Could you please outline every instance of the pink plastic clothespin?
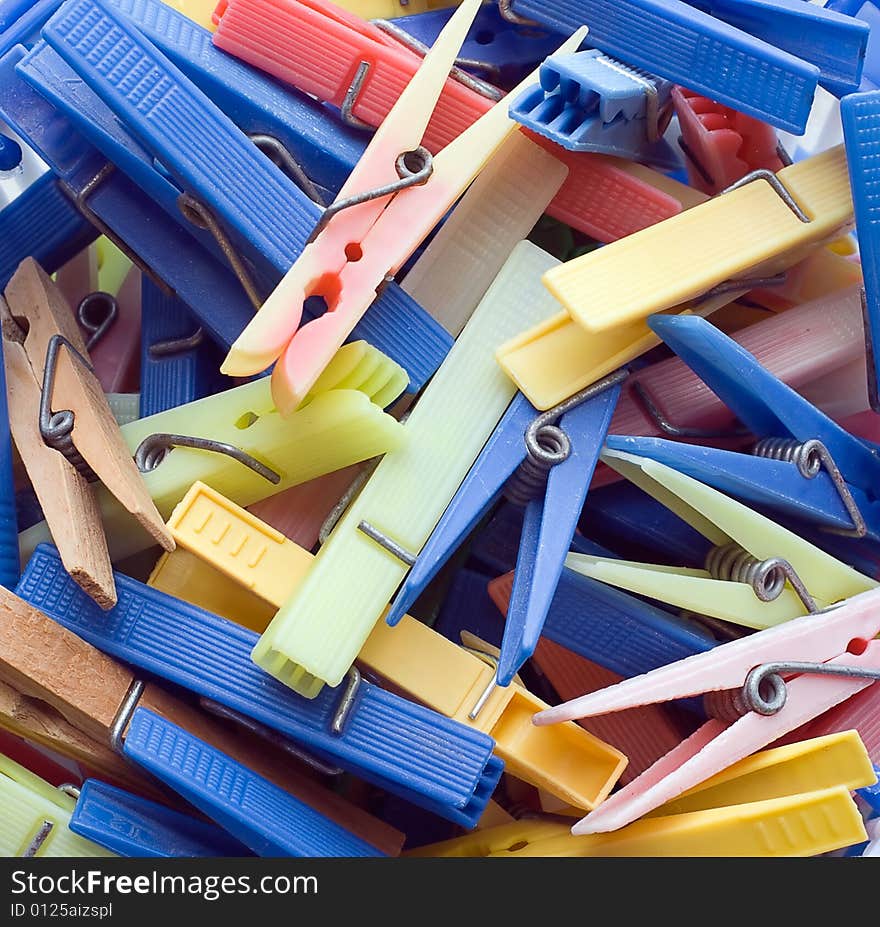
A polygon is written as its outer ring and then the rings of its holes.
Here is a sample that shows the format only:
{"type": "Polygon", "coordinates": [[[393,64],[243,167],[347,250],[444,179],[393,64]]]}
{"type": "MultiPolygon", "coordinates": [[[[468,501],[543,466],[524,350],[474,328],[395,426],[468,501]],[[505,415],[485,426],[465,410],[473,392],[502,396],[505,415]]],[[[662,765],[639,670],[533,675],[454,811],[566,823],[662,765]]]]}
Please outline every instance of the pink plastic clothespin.
{"type": "Polygon", "coordinates": [[[880,640],[873,640],[880,631],[880,589],[854,596],[838,607],[747,636],[537,714],[535,724],[550,724],[708,693],[707,706],[715,717],[573,827],[573,834],[605,832],[623,827],[754,752],[819,717],[880,680],[880,640]]]}
{"type": "MultiPolygon", "coordinates": [[[[449,209],[515,127],[502,100],[434,157],[422,145],[424,133],[455,59],[480,5],[479,0],[465,0],[450,20],[375,135],[335,201],[325,213],[310,243],[230,350],[221,370],[232,376],[247,376],[259,373],[277,360],[272,377],[273,400],[283,415],[296,408],[375,297],[384,280],[394,275],[449,209]],[[328,311],[298,329],[304,303],[310,297],[323,297],[328,311]]],[[[563,47],[577,47],[587,32],[581,29],[563,47]]]]}

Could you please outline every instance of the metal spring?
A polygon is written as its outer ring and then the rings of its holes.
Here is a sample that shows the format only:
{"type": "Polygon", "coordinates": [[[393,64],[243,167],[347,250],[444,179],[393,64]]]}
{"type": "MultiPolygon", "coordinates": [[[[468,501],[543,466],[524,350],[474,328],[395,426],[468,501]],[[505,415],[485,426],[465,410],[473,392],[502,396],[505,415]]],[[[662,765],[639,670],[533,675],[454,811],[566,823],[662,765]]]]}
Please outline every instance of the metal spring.
{"type": "Polygon", "coordinates": [[[707,555],[705,563],[706,568],[713,578],[728,581],[744,583],[751,586],[760,600],[767,602],[775,600],[781,593],[785,585],[786,578],[784,574],[772,561],[760,561],[735,543],[712,548],[707,555]]]}
{"type": "Polygon", "coordinates": [[[860,538],[865,536],[867,528],[864,518],[839,468],[830,452],[823,442],[817,439],[812,439],[802,442],[789,438],[770,437],[759,440],[752,450],[753,455],[764,458],[793,463],[802,477],[806,479],[814,479],[824,469],[830,478],[853,526],[844,528],[826,528],[830,532],[860,538]]]}
{"type": "Polygon", "coordinates": [[[794,439],[771,437],[760,440],[754,447],[752,453],[756,456],[787,462],[792,462],[796,464],[801,475],[809,479],[814,478],[820,471],[822,467],[822,458],[815,441],[799,442],[794,439]]]}
{"type": "Polygon", "coordinates": [[[555,465],[564,461],[569,456],[571,449],[570,441],[564,431],[555,425],[543,425],[536,430],[533,443],[529,441],[529,432],[526,438],[527,454],[522,463],[508,481],[504,490],[504,497],[516,506],[524,507],[533,499],[540,495],[546,484],[550,469],[555,465]]]}
{"type": "Polygon", "coordinates": [[[50,338],[45,359],[39,414],[39,425],[41,436],[45,444],[62,454],[87,482],[96,482],[98,477],[79,452],[74,443],[72,434],[75,423],[75,413],[70,410],[52,411],[51,406],[54,390],[59,351],[62,346],[67,348],[72,361],[80,363],[92,373],[92,368],[90,364],[68,340],[58,333],[50,338]]]}

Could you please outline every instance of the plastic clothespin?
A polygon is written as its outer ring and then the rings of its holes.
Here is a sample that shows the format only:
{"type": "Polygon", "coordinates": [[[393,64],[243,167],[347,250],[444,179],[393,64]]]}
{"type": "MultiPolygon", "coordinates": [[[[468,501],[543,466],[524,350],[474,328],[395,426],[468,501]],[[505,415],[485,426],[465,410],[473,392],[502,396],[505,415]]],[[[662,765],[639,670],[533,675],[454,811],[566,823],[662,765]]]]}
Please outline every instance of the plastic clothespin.
{"type": "Polygon", "coordinates": [[[572,833],[594,833],[617,829],[653,810],[872,685],[880,674],[878,644],[872,641],[880,629],[877,589],[854,596],[833,610],[774,627],[722,645],[705,654],[698,655],[555,708],[535,717],[535,723],[546,724],[704,693],[710,695],[708,705],[715,716],[642,775],[607,800],[601,808],[575,826],[572,833]]]}
{"type": "Polygon", "coordinates": [[[323,760],[329,759],[360,776],[464,826],[474,826],[497,783],[504,765],[492,756],[491,738],[382,689],[354,673],[337,689],[328,688],[316,699],[303,699],[266,675],[249,659],[257,634],[117,573],[120,603],[102,618],[72,583],[66,582],[55,551],[41,546],[32,557],[17,590],[30,602],[48,612],[56,621],[117,658],[175,684],[294,740],[323,760]]]}
{"type": "Polygon", "coordinates": [[[366,142],[363,133],[340,122],[322,106],[304,94],[288,90],[213,46],[210,32],[158,0],[111,0],[113,6],[122,13],[244,132],[254,139],[268,157],[275,159],[298,180],[313,199],[319,193],[319,205],[330,203],[362,154],[366,142]]]}
{"type": "Polygon", "coordinates": [[[577,403],[540,417],[526,398],[518,394],[496,428],[410,570],[387,615],[388,624],[396,624],[459,545],[503,493],[526,508],[517,564],[519,581],[514,584],[497,671],[497,684],[506,686],[537,645],[588,488],[619,392],[619,379],[598,385],[598,389],[577,403]],[[556,421],[556,453],[546,454],[553,443],[545,426],[556,421]],[[547,473],[546,486],[540,487],[540,470],[547,473]],[[563,456],[567,448],[568,453],[560,463],[550,462],[563,456]]]}
{"type": "Polygon", "coordinates": [[[444,364],[423,392],[403,428],[405,439],[398,452],[387,453],[323,545],[304,582],[280,610],[258,644],[254,656],[257,664],[305,696],[315,695],[325,683],[339,685],[413,562],[513,398],[514,389],[493,358],[494,347],[527,318],[533,324],[553,312],[553,302],[540,283],[540,275],[553,260],[544,251],[524,241],[515,248],[454,345],[444,364]]]}
{"type": "MultiPolygon", "coordinates": [[[[72,123],[178,221],[195,227],[203,242],[229,262],[255,308],[301,254],[322,211],[280,169],[255,152],[254,143],[123,16],[105,4],[70,0],[44,25],[42,33],[51,50],[38,45],[21,62],[17,71],[66,114],[72,123]],[[108,52],[115,42],[132,43],[132,55],[170,88],[161,107],[139,110],[137,97],[107,62],[97,60],[90,52],[103,35],[108,52]],[[85,38],[71,31],[88,14],[95,21],[85,38]],[[191,127],[185,140],[170,124],[191,127]],[[248,184],[242,188],[241,178],[247,176],[248,184]]],[[[412,381],[423,381],[437,368],[450,344],[447,335],[392,282],[379,295],[370,317],[357,328],[354,338],[366,338],[410,369],[412,381]]]]}
{"type": "Polygon", "coordinates": [[[727,107],[684,87],[674,87],[671,95],[681,132],[679,143],[687,159],[689,182],[710,196],[716,194],[755,170],[779,171],[785,166],[779,155],[779,141],[772,127],[752,117],[727,107]]]}
{"type": "Polygon", "coordinates": [[[170,551],[174,545],[119,432],[105,396],[90,367],[86,349],[70,312],[54,285],[37,263],[29,259],[24,261],[5,288],[6,303],[0,302],[3,319],[3,341],[12,436],[72,576],[105,609],[116,601],[108,551],[94,492],[88,484],[97,480],[124,511],[134,517],[149,539],[170,551]]]}
{"type": "Polygon", "coordinates": [[[244,845],[216,826],[95,779],[87,779],[78,791],[69,824],[71,831],[121,856],[143,858],[196,858],[239,857],[252,855],[244,845]]]}
{"type": "MultiPolygon", "coordinates": [[[[406,693],[414,700],[493,737],[497,756],[504,761],[506,772],[542,788],[575,807],[595,807],[611,790],[627,760],[617,751],[569,726],[556,742],[535,739],[530,719],[533,705],[544,704],[518,683],[503,691],[494,686],[493,655],[460,648],[412,617],[405,616],[394,631],[379,621],[358,656],[358,665],[390,683],[394,691],[406,693]]],[[[197,482],[177,507],[167,524],[182,548],[222,575],[218,581],[203,574],[201,583],[191,582],[179,591],[182,597],[204,608],[217,594],[210,583],[247,589],[262,602],[276,609],[291,595],[307,573],[313,556],[203,484],[197,482]]],[[[233,592],[222,612],[235,620],[237,606],[245,617],[255,611],[253,605],[235,603],[233,592]]]]}
{"type": "MultiPolygon", "coordinates": [[[[563,37],[549,30],[531,28],[505,20],[493,2],[482,6],[463,45],[457,65],[467,71],[500,86],[509,86],[517,83],[557,49],[563,37]]],[[[400,9],[392,15],[403,17],[389,21],[424,46],[431,46],[452,14],[450,9],[405,15],[400,9]]]]}
{"type": "Polygon", "coordinates": [[[7,170],[0,164],[0,285],[4,287],[22,260],[30,256],[54,272],[94,238],[95,232],[64,194],[56,178],[32,148],[10,127],[0,120],[0,139],[8,139],[3,145],[8,164],[15,163],[7,170]]]}
{"type": "MultiPolygon", "coordinates": [[[[137,458],[145,485],[158,510],[166,518],[194,481],[203,479],[240,505],[248,505],[318,476],[388,452],[406,439],[402,424],[381,410],[401,394],[407,376],[399,367],[370,346],[360,341],[344,346],[327,369],[306,404],[292,416],[282,420],[271,401],[269,381],[265,378],[135,421],[120,429],[129,453],[137,458]]],[[[130,518],[108,493],[99,490],[98,500],[112,559],[117,561],[147,548],[147,541],[132,529],[130,518]]],[[[44,523],[22,532],[19,542],[24,556],[29,556],[36,545],[50,539],[44,523]]]]}
{"type": "Polygon", "coordinates": [[[778,274],[802,260],[812,247],[836,237],[852,220],[852,206],[842,147],[787,167],[775,175],[749,175],[727,192],[621,240],[548,271],[543,282],[567,310],[498,348],[499,363],[538,408],[548,408],[659,343],[643,320],[654,311],[689,309],[704,315],[755,287],[755,275],[778,274]],[[634,279],[631,271],[633,261],[646,269],[634,279]],[[756,227],[753,216],[760,214],[763,222],[756,227]]]}
{"type": "MultiPolygon", "coordinates": [[[[397,272],[515,128],[504,105],[499,103],[434,157],[422,145],[424,130],[456,54],[480,3],[468,0],[459,9],[389,113],[302,255],[235,343],[221,369],[232,376],[257,374],[277,360],[272,376],[274,398],[283,414],[295,407],[366,310],[384,279],[397,272]],[[328,312],[298,328],[307,298],[318,295],[326,299],[328,312]],[[400,170],[394,167],[407,152],[417,152],[409,157],[416,162],[400,170]]],[[[579,33],[568,42],[576,48],[583,35],[579,33]]]]}
{"type": "MultiPolygon", "coordinates": [[[[662,707],[647,706],[628,711],[625,715],[611,715],[587,719],[578,722],[596,737],[614,746],[626,755],[629,761],[618,783],[625,785],[680,742],[685,732],[684,725],[679,725],[673,713],[662,707]]],[[[574,653],[546,638],[541,638],[532,659],[536,667],[550,683],[558,696],[564,701],[621,681],[620,676],[574,653]]],[[[541,804],[546,811],[556,810],[546,801],[541,804]]],[[[561,813],[569,813],[574,809],[566,809],[561,813]]]]}
{"type": "Polygon", "coordinates": [[[683,473],[643,456],[607,448],[601,459],[681,516],[714,544],[703,569],[638,564],[579,554],[569,554],[566,565],[588,576],[701,614],[753,628],[765,628],[821,609],[876,586],[876,582],[860,574],[775,522],[683,473]]]}
{"type": "Polygon", "coordinates": [[[824,7],[815,3],[805,4],[797,0],[687,0],[691,5],[778,48],[819,67],[821,86],[839,96],[859,89],[870,31],[869,23],[837,11],[833,2],[824,7]]]}
{"type": "MultiPolygon", "coordinates": [[[[234,0],[222,10],[214,44],[280,79],[343,108],[343,117],[366,126],[378,126],[420,62],[417,54],[397,44],[384,33],[337,10],[330,19],[328,3],[305,5],[290,0],[280,5],[263,0],[234,0]],[[352,49],[351,62],[338,57],[339,48],[352,49]],[[332,38],[337,39],[331,51],[324,47],[332,38]]],[[[537,141],[569,168],[569,177],[547,211],[557,219],[601,240],[611,240],[681,211],[671,194],[659,191],[645,176],[631,171],[629,164],[610,159],[582,157],[538,137],[537,141]],[[613,212],[600,206],[613,191],[622,200],[613,212]]],[[[435,117],[429,124],[422,143],[434,154],[487,111],[493,101],[450,79],[441,95],[435,117]]]]}
{"type": "MultiPolygon", "coordinates": [[[[209,752],[217,765],[234,762],[237,776],[224,781],[241,783],[240,791],[202,790],[199,807],[257,853],[269,840],[284,837],[284,855],[326,855],[328,844],[335,848],[335,855],[363,855],[369,846],[371,855],[382,855],[390,839],[399,846],[400,835],[318,785],[293,767],[290,755],[278,747],[231,730],[153,682],[143,683],[127,668],[11,593],[5,593],[1,630],[3,644],[0,673],[4,679],[18,679],[31,695],[48,703],[78,729],[110,746],[190,800],[200,789],[211,764],[186,766],[187,750],[209,752]],[[136,740],[130,749],[127,745],[132,726],[143,712],[167,719],[182,749],[165,756],[166,770],[154,763],[140,763],[138,756],[142,751],[149,761],[151,749],[164,753],[159,736],[145,747],[136,740]],[[256,815],[249,796],[261,792],[265,795],[264,818],[256,815]],[[296,822],[299,827],[280,833],[274,818],[296,822]]],[[[62,593],[70,605],[79,599],[88,613],[95,605],[67,579],[54,555],[41,566],[55,570],[55,595],[62,592],[57,581],[67,584],[62,593]]]]}
{"type": "MultiPolygon", "coordinates": [[[[734,333],[732,339],[758,359],[765,369],[819,406],[824,402],[826,410],[832,397],[825,383],[840,371],[858,370],[864,363],[864,327],[862,321],[860,287],[856,285],[769,317],[734,333]]],[[[729,446],[745,444],[748,435],[738,435],[734,415],[705,383],[677,356],[636,371],[623,389],[610,429],[613,434],[664,436],[695,440],[722,440],[729,446]]],[[[851,403],[865,407],[866,398],[860,399],[851,389],[834,395],[834,414],[858,411],[851,403]]]]}
{"type": "Polygon", "coordinates": [[[876,266],[880,249],[880,236],[872,205],[872,195],[875,178],[875,159],[876,149],[875,126],[880,115],[880,90],[850,95],[841,101],[841,115],[853,193],[857,232],[864,276],[864,312],[868,344],[868,377],[870,401],[873,408],[880,407],[880,401],[877,397],[878,371],[880,367],[880,352],[875,346],[880,336],[880,278],[876,266]]]}
{"type": "Polygon", "coordinates": [[[681,161],[663,137],[663,121],[671,115],[670,104],[671,83],[620,62],[595,49],[567,55],[552,55],[540,67],[540,82],[519,95],[511,104],[510,114],[517,122],[547,137],[567,150],[598,152],[647,163],[666,170],[675,170],[681,161]]]}
{"type": "Polygon", "coordinates": [[[549,289],[569,310],[575,320],[590,332],[602,332],[635,322],[661,310],[671,308],[701,296],[729,280],[747,282],[747,274],[772,275],[791,267],[803,258],[808,248],[836,237],[852,225],[853,201],[850,194],[845,152],[841,147],[782,169],[778,174],[747,175],[731,190],[662,223],[636,234],[627,240],[585,255],[549,272],[544,279],[549,289]],[[650,275],[640,274],[638,282],[621,289],[621,261],[628,267],[651,248],[650,275]],[[752,216],[762,215],[758,226],[752,216]]]}
{"type": "Polygon", "coordinates": [[[869,26],[870,30],[863,68],[861,82],[859,89],[864,91],[880,89],[880,58],[878,58],[877,29],[880,24],[880,6],[873,0],[827,0],[824,8],[856,18],[869,26]]]}
{"type": "Polygon", "coordinates": [[[98,844],[76,834],[69,827],[74,799],[1,753],[0,756],[0,793],[2,797],[4,812],[0,825],[0,852],[4,857],[79,858],[104,858],[116,856],[98,844]]]}
{"type": "MultiPolygon", "coordinates": [[[[215,10],[216,31],[212,40],[217,47],[320,100],[340,108],[344,122],[365,129],[379,127],[419,68],[422,55],[372,24],[326,0],[225,0],[215,10]]],[[[486,86],[475,90],[472,79],[466,84],[449,76],[451,61],[441,78],[434,115],[416,136],[433,155],[440,151],[492,107],[501,94],[486,86]]],[[[467,23],[451,56],[455,58],[468,31],[467,23]]],[[[426,118],[431,116],[432,106],[427,106],[426,118]]]]}
{"type": "Polygon", "coordinates": [[[144,277],[141,282],[140,397],[140,417],[146,417],[196,400],[220,391],[230,385],[218,372],[221,353],[180,300],[163,292],[149,278],[144,277]]]}
{"type": "Polygon", "coordinates": [[[612,833],[574,837],[563,823],[551,820],[520,821],[411,851],[406,856],[601,856],[660,855],[683,856],[809,856],[847,845],[849,840],[858,839],[859,827],[848,791],[874,775],[857,733],[852,732],[810,740],[793,746],[770,749],[733,764],[729,769],[696,787],[681,799],[663,805],[648,817],[612,833]]]}
{"type": "Polygon", "coordinates": [[[651,327],[700,377],[761,442],[756,451],[771,458],[797,460],[805,453],[804,442],[820,441],[834,463],[824,462],[832,476],[836,468],[845,481],[869,494],[875,491],[880,469],[880,455],[874,446],[851,435],[791,388],[772,375],[750,354],[704,319],[657,317],[648,321],[651,327]]]}
{"type": "Polygon", "coordinates": [[[753,506],[797,522],[806,521],[828,531],[880,540],[880,513],[875,502],[861,489],[848,484],[826,449],[818,443],[781,442],[778,438],[758,443],[756,450],[777,449],[781,457],[762,457],[660,439],[611,436],[607,444],[610,448],[651,458],[753,506]]]}
{"type": "Polygon", "coordinates": [[[792,132],[803,132],[820,75],[820,68],[678,0],[514,0],[505,4],[514,16],[531,19],[558,31],[569,31],[584,22],[590,24],[590,45],[648,72],[689,87],[713,99],[792,132]]]}

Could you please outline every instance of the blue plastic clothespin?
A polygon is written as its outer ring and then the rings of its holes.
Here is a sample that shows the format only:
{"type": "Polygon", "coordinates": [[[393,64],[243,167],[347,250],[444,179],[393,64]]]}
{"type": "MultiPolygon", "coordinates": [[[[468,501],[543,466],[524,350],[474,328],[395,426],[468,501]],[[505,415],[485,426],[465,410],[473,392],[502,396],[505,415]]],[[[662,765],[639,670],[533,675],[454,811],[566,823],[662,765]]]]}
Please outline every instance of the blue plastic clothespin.
{"type": "Polygon", "coordinates": [[[870,29],[859,90],[866,91],[880,89],[880,4],[872,0],[826,0],[825,9],[856,18],[866,24],[870,29]]]}
{"type": "Polygon", "coordinates": [[[13,455],[8,413],[6,383],[2,351],[0,351],[0,585],[12,589],[19,579],[20,571],[16,501],[13,476],[13,455]]]}
{"type": "MultiPolygon", "coordinates": [[[[629,559],[647,559],[672,565],[700,566],[712,545],[707,539],[672,511],[632,483],[624,480],[600,488],[591,490],[584,505],[580,526],[586,536],[612,550],[614,554],[629,559]]],[[[608,556],[607,552],[585,551],[600,556],[608,556]]]]}
{"type": "Polygon", "coordinates": [[[225,754],[167,719],[146,708],[138,708],[132,717],[123,745],[125,755],[172,787],[193,805],[207,814],[230,834],[261,856],[372,857],[383,855],[379,850],[225,754]],[[317,845],[314,838],[319,831],[322,837],[317,845]]]}
{"type": "Polygon", "coordinates": [[[540,83],[526,89],[510,106],[511,118],[569,150],[597,152],[648,163],[662,170],[674,170],[682,164],[680,157],[663,137],[663,113],[667,110],[673,84],[615,60],[597,50],[593,49],[572,54],[551,56],[539,67],[540,83]]]}
{"type": "Polygon", "coordinates": [[[267,154],[285,159],[288,153],[319,194],[322,205],[328,205],[336,195],[362,154],[367,142],[363,131],[345,125],[332,110],[293,88],[284,87],[213,45],[210,32],[159,0],[110,0],[111,6],[122,13],[247,135],[261,137],[267,154]]]}
{"type": "MultiPolygon", "coordinates": [[[[773,517],[779,514],[795,520],[804,520],[824,529],[880,541],[880,504],[857,487],[846,483],[842,476],[835,477],[833,460],[823,455],[816,445],[794,455],[792,460],[768,458],[702,446],[695,446],[658,438],[609,436],[607,444],[610,448],[652,458],[765,512],[773,517]]],[[[768,445],[764,442],[758,444],[758,450],[768,445]]]]}
{"type": "Polygon", "coordinates": [[[840,109],[853,199],[854,210],[864,283],[864,308],[866,328],[868,378],[870,402],[875,411],[880,408],[877,385],[880,380],[880,226],[876,206],[876,192],[880,171],[877,166],[880,149],[876,128],[880,119],[880,89],[848,95],[842,100],[840,109]]]}
{"type": "Polygon", "coordinates": [[[878,777],[878,781],[873,785],[858,789],[857,793],[860,799],[866,803],[873,812],[875,816],[880,816],[880,767],[875,765],[875,772],[878,777]]]}
{"type": "MultiPolygon", "coordinates": [[[[38,44],[18,71],[64,112],[77,129],[172,215],[184,222],[182,209],[200,225],[208,225],[250,293],[251,301],[257,306],[300,254],[322,211],[268,159],[255,156],[252,142],[194,84],[119,12],[96,0],[68,0],[41,30],[44,38],[74,74],[66,74],[38,44]],[[162,106],[141,107],[139,93],[113,64],[121,42],[132,68],[148,68],[152,86],[163,86],[162,106]],[[51,87],[27,67],[38,56],[55,77],[51,87]],[[120,143],[120,128],[137,142],[134,157],[123,156],[127,147],[120,143]],[[102,105],[83,115],[87,87],[102,105]],[[94,26],[81,36],[77,25],[87,16],[94,26]],[[102,107],[113,114],[112,125],[104,112],[103,127],[97,124],[102,107]],[[168,187],[177,194],[172,203],[168,187]],[[77,87],[74,75],[84,83],[77,87]]],[[[351,337],[368,341],[408,369],[411,390],[418,390],[436,369],[451,345],[451,337],[393,281],[382,292],[351,337]]]]}
{"type": "MultiPolygon", "coordinates": [[[[880,482],[880,456],[876,447],[848,433],[795,391],[767,371],[751,354],[706,320],[699,317],[653,315],[647,320],[650,327],[696,373],[760,441],[757,450],[770,457],[797,460],[808,455],[812,442],[820,442],[833,465],[825,464],[833,479],[837,469],[844,483],[863,491],[870,499],[880,482]]],[[[840,485],[841,498],[845,498],[844,486],[840,485]]]]}
{"type": "Polygon", "coordinates": [[[824,7],[799,0],[686,0],[690,5],[820,68],[819,84],[839,97],[859,89],[870,29],[868,24],[837,11],[833,2],[824,7]]]}
{"type": "Polygon", "coordinates": [[[340,764],[357,775],[465,827],[475,826],[500,777],[504,764],[492,755],[494,741],[484,734],[384,690],[353,673],[338,687],[326,686],[314,700],[301,697],[256,666],[249,658],[259,634],[115,572],[118,604],[104,612],[69,578],[54,547],[40,544],[32,556],[16,589],[17,594],[98,648],[123,661],[255,721],[294,740],[325,760],[340,764]]]}
{"type": "Polygon", "coordinates": [[[223,354],[204,332],[182,301],[162,291],[152,280],[144,275],[141,285],[140,418],[185,404],[227,388],[230,382],[218,372],[223,354]]]}
{"type": "Polygon", "coordinates": [[[818,67],[678,0],[511,0],[512,13],[568,34],[585,22],[590,25],[588,44],[629,64],[688,87],[726,105],[795,134],[803,134],[820,74],[818,67]]]}
{"type": "MultiPolygon", "coordinates": [[[[513,23],[503,18],[496,4],[483,3],[463,44],[457,63],[459,67],[500,87],[512,87],[537,68],[542,61],[562,44],[564,37],[552,31],[513,23]]],[[[431,46],[456,9],[452,7],[389,20],[391,24],[426,46],[431,46]]],[[[373,21],[381,27],[383,21],[373,21]]]]}
{"type": "Polygon", "coordinates": [[[35,232],[0,238],[0,267],[11,274],[24,255],[18,253],[29,239],[58,238],[67,249],[73,247],[70,257],[96,237],[98,228],[148,274],[156,273],[184,301],[219,344],[231,344],[253,315],[253,307],[230,268],[210,254],[193,236],[196,230],[179,224],[77,132],[68,119],[39,93],[23,82],[15,67],[26,55],[24,47],[16,46],[0,59],[0,115],[48,163],[58,180],[49,175],[52,209],[27,211],[19,222],[35,232]],[[76,247],[64,224],[68,216],[86,234],[85,243],[76,247]],[[14,253],[8,260],[5,245],[15,243],[14,253]],[[46,236],[43,226],[47,221],[52,232],[46,236]]]}
{"type": "MultiPolygon", "coordinates": [[[[512,500],[524,504],[525,512],[514,587],[499,658],[497,682],[507,686],[521,665],[534,651],[577,524],[578,517],[619,395],[620,376],[598,383],[582,396],[541,416],[522,394],[518,393],[430,537],[402,585],[386,616],[389,624],[396,625],[443,564],[506,489],[512,500]],[[541,429],[557,419],[570,447],[570,454],[554,465],[543,465],[547,486],[541,487],[542,473],[534,471],[536,458],[527,449],[527,441],[541,441],[541,429]]],[[[558,459],[559,439],[555,436],[545,439],[555,443],[558,459]]]]}
{"type": "Polygon", "coordinates": [[[214,858],[250,856],[250,852],[245,846],[218,827],[95,779],[87,779],[81,787],[69,824],[72,831],[122,856],[142,858],[214,858]]]}

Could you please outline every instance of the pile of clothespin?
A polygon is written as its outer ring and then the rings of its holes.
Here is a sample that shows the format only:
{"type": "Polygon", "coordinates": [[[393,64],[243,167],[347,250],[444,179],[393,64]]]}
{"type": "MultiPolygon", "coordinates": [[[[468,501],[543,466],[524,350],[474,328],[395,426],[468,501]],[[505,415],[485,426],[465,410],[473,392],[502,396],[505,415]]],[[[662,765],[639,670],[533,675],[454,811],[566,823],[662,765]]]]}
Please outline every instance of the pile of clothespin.
{"type": "Polygon", "coordinates": [[[219,0],[0,0],[0,569],[0,853],[9,856],[880,856],[880,37],[880,1],[832,0],[219,0]]]}

